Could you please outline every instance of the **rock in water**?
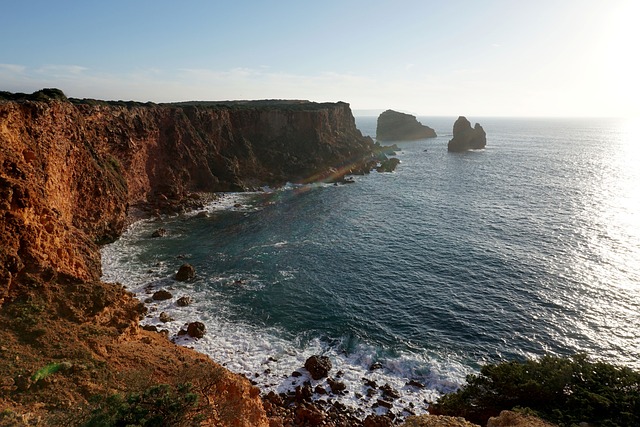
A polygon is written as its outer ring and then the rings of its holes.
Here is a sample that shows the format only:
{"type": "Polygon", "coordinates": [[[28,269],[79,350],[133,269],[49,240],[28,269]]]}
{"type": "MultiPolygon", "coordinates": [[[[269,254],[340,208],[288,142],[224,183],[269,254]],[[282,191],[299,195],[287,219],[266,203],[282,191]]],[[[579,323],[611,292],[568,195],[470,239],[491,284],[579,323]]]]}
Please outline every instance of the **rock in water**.
{"type": "Polygon", "coordinates": [[[329,358],[325,356],[321,356],[313,355],[307,359],[304,366],[309,372],[314,380],[318,380],[327,376],[332,367],[332,364],[329,358]]]}
{"type": "Polygon", "coordinates": [[[195,270],[193,266],[187,263],[186,263],[181,266],[176,274],[175,279],[178,281],[185,281],[192,280],[195,276],[195,270]]]}
{"type": "Polygon", "coordinates": [[[345,383],[338,381],[331,379],[333,378],[329,378],[328,377],[327,382],[331,388],[332,393],[339,393],[343,392],[347,388],[345,383]]]}
{"type": "Polygon", "coordinates": [[[193,301],[191,297],[187,296],[185,296],[178,298],[178,300],[176,301],[176,305],[183,307],[189,306],[193,301]]]}
{"type": "Polygon", "coordinates": [[[206,332],[206,328],[204,324],[200,322],[193,322],[188,324],[187,330],[187,334],[192,337],[195,338],[202,338],[206,332]]]}
{"type": "Polygon", "coordinates": [[[486,145],[486,133],[480,124],[476,123],[472,129],[470,122],[463,116],[460,116],[453,125],[453,137],[448,144],[448,152],[460,152],[472,149],[483,149],[486,145]]]}
{"type": "Polygon", "coordinates": [[[400,162],[400,160],[396,158],[392,158],[385,160],[381,161],[380,166],[377,167],[377,172],[393,172],[396,168],[397,166],[400,162]]]}
{"type": "Polygon", "coordinates": [[[151,236],[153,238],[163,237],[167,234],[167,230],[164,228],[159,228],[153,232],[151,236]]]}
{"type": "Polygon", "coordinates": [[[156,301],[162,301],[167,300],[172,298],[172,294],[170,292],[163,289],[156,292],[152,295],[152,299],[156,301]]]}
{"type": "Polygon", "coordinates": [[[415,116],[390,110],[388,110],[380,114],[377,121],[376,139],[380,141],[389,141],[414,140],[426,138],[432,138],[437,136],[433,129],[418,122],[415,116]]]}
{"type": "Polygon", "coordinates": [[[174,320],[173,318],[166,313],[165,312],[161,312],[161,313],[159,316],[159,320],[164,323],[170,322],[174,320]]]}

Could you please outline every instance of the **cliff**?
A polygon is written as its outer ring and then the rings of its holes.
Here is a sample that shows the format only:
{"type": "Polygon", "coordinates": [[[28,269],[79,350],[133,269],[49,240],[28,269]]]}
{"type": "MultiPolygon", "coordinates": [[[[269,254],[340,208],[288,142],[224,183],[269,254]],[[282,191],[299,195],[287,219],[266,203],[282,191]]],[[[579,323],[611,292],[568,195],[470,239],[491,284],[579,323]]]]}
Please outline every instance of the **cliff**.
{"type": "Polygon", "coordinates": [[[179,208],[183,201],[196,199],[193,193],[248,189],[265,185],[337,179],[371,161],[374,145],[357,130],[348,104],[268,101],[162,105],[66,99],[59,90],[25,96],[0,93],[0,339],[0,408],[9,408],[12,414],[50,417],[95,395],[138,392],[142,384],[167,383],[177,386],[187,378],[192,378],[210,419],[226,425],[269,425],[256,389],[245,379],[223,370],[201,355],[172,345],[161,335],[140,330],[137,323],[145,308],[118,284],[102,284],[99,245],[116,239],[124,228],[131,206],[161,210],[179,208]],[[42,378],[33,374],[54,361],[57,373],[42,378]],[[189,377],[184,370],[200,365],[198,373],[189,377]],[[207,372],[216,378],[202,385],[207,372]]]}
{"type": "Polygon", "coordinates": [[[460,152],[472,149],[483,149],[486,145],[486,133],[480,124],[476,123],[472,129],[470,122],[463,116],[460,116],[453,125],[453,137],[448,144],[448,152],[460,152]]]}
{"type": "Polygon", "coordinates": [[[437,136],[433,129],[418,122],[415,116],[390,110],[385,110],[378,118],[377,122],[376,139],[380,141],[393,141],[414,140],[426,138],[433,138],[437,136]]]}

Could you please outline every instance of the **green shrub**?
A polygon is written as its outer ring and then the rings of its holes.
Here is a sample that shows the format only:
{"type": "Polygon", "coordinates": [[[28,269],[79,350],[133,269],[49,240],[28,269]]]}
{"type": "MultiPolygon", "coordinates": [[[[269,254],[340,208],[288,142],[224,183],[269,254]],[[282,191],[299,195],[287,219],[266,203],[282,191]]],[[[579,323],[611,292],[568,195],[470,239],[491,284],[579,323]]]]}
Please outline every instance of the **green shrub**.
{"type": "Polygon", "coordinates": [[[200,419],[195,413],[198,402],[198,395],[192,392],[192,384],[182,384],[174,387],[164,384],[152,386],[140,393],[132,393],[126,396],[115,394],[98,401],[88,420],[81,425],[88,427],[114,427],[125,426],[129,427],[178,426],[189,426],[200,425],[200,419]]]}
{"type": "Polygon", "coordinates": [[[62,369],[63,365],[60,363],[52,363],[40,369],[33,374],[31,378],[33,381],[37,381],[46,378],[62,369]]]}
{"type": "Polygon", "coordinates": [[[431,407],[432,413],[462,416],[473,422],[484,424],[489,417],[497,415],[502,410],[517,407],[528,408],[543,418],[563,426],[568,426],[585,422],[606,426],[640,426],[640,373],[625,367],[620,367],[602,362],[592,362],[584,355],[577,355],[571,358],[547,356],[539,360],[530,360],[523,362],[508,362],[483,366],[479,375],[467,376],[467,383],[459,391],[442,397],[431,407]]]}
{"type": "Polygon", "coordinates": [[[31,95],[34,100],[46,100],[51,99],[63,101],[67,101],[67,98],[63,91],[57,88],[45,88],[35,92],[31,95]]]}
{"type": "Polygon", "coordinates": [[[36,91],[31,94],[21,93],[13,93],[5,91],[0,91],[0,100],[19,101],[29,100],[30,101],[44,101],[53,100],[66,101],[68,100],[66,96],[62,90],[55,88],[46,88],[36,91]]]}

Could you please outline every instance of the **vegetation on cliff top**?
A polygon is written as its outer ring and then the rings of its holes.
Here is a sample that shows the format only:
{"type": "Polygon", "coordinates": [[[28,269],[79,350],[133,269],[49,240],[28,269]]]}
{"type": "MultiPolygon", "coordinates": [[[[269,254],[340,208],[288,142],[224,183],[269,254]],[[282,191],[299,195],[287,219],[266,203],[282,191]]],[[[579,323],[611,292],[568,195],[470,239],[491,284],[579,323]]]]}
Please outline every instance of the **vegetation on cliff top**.
{"type": "Polygon", "coordinates": [[[457,392],[443,396],[431,408],[433,413],[461,416],[473,422],[485,424],[489,417],[498,415],[502,410],[518,407],[527,408],[540,417],[563,426],[570,426],[585,422],[603,426],[640,426],[640,373],[626,367],[619,367],[608,363],[591,361],[584,355],[577,355],[571,358],[547,356],[540,359],[521,362],[508,362],[487,365],[482,368],[480,374],[467,376],[467,384],[457,392]]]}
{"type": "Polygon", "coordinates": [[[158,104],[151,102],[128,101],[120,100],[115,101],[91,99],[92,98],[68,98],[61,89],[53,88],[46,88],[37,91],[31,94],[21,93],[13,93],[6,91],[0,91],[0,101],[48,101],[52,100],[67,101],[77,105],[91,105],[118,106],[130,108],[135,107],[167,106],[168,107],[195,107],[221,109],[246,110],[249,109],[281,109],[294,111],[317,110],[341,104],[349,105],[343,102],[331,103],[321,103],[304,100],[270,99],[260,100],[209,101],[191,101],[164,103],[158,104]]]}
{"type": "Polygon", "coordinates": [[[36,101],[59,100],[66,101],[68,99],[61,89],[54,88],[45,88],[32,93],[33,94],[19,93],[13,93],[5,91],[0,91],[0,100],[13,101],[27,100],[32,101],[36,101]]]}
{"type": "Polygon", "coordinates": [[[197,107],[223,109],[243,110],[252,109],[280,109],[292,111],[298,111],[319,110],[330,106],[343,105],[349,105],[342,102],[337,102],[321,103],[304,100],[267,99],[263,100],[248,100],[226,101],[190,101],[161,104],[164,105],[178,107],[197,107]]]}

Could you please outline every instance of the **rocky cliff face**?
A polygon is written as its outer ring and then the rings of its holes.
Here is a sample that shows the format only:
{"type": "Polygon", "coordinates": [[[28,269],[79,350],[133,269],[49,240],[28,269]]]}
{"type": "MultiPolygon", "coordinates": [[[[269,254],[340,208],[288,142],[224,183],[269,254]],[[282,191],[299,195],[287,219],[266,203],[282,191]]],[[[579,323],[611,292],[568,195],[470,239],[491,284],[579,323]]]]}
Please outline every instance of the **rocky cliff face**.
{"type": "Polygon", "coordinates": [[[433,129],[418,122],[415,116],[390,110],[387,110],[378,116],[377,124],[376,139],[380,141],[393,141],[414,140],[426,138],[435,138],[437,135],[433,129]]]}
{"type": "Polygon", "coordinates": [[[453,137],[448,144],[448,152],[459,152],[474,149],[483,149],[486,145],[486,133],[480,124],[476,123],[472,129],[470,122],[463,116],[460,116],[453,125],[453,137]]]}
{"type": "Polygon", "coordinates": [[[254,107],[250,104],[215,106],[122,106],[79,104],[62,101],[42,102],[0,102],[1,173],[0,178],[3,247],[0,257],[3,266],[0,299],[7,297],[19,279],[30,272],[40,274],[45,270],[70,276],[80,280],[97,280],[100,274],[99,260],[95,244],[112,240],[122,231],[129,205],[144,203],[161,204],[168,199],[181,199],[191,192],[241,190],[291,181],[300,182],[334,178],[349,171],[371,153],[372,142],[357,130],[348,105],[343,103],[331,104],[302,103],[254,107]]]}
{"type": "MultiPolygon", "coordinates": [[[[33,360],[19,369],[27,370],[62,353],[49,347],[54,336],[59,348],[86,345],[77,337],[61,338],[54,330],[74,330],[88,325],[101,331],[102,340],[87,350],[85,358],[105,360],[107,368],[124,364],[117,346],[124,341],[134,345],[144,338],[146,359],[128,365],[150,366],[160,357],[153,349],[161,347],[136,327],[142,309],[134,298],[116,285],[101,283],[99,244],[114,240],[123,231],[129,207],[137,204],[159,209],[198,191],[242,190],[259,186],[338,178],[371,158],[373,142],[359,134],[348,104],[284,103],[230,103],[215,105],[110,105],[100,102],[76,102],[46,98],[41,101],[0,101],[0,295],[0,342],[13,342],[17,347],[0,351],[15,351],[17,360],[33,360]]],[[[236,379],[237,385],[224,385],[225,390],[234,389],[238,396],[248,396],[247,405],[239,404],[238,420],[252,420],[245,425],[265,425],[266,418],[247,380],[236,379]]],[[[6,376],[7,400],[20,403],[23,396],[16,375],[19,366],[1,366],[0,377],[6,376]]],[[[87,394],[70,384],[66,390],[76,399],[87,394]]],[[[182,359],[200,357],[180,355],[182,359]]]]}

